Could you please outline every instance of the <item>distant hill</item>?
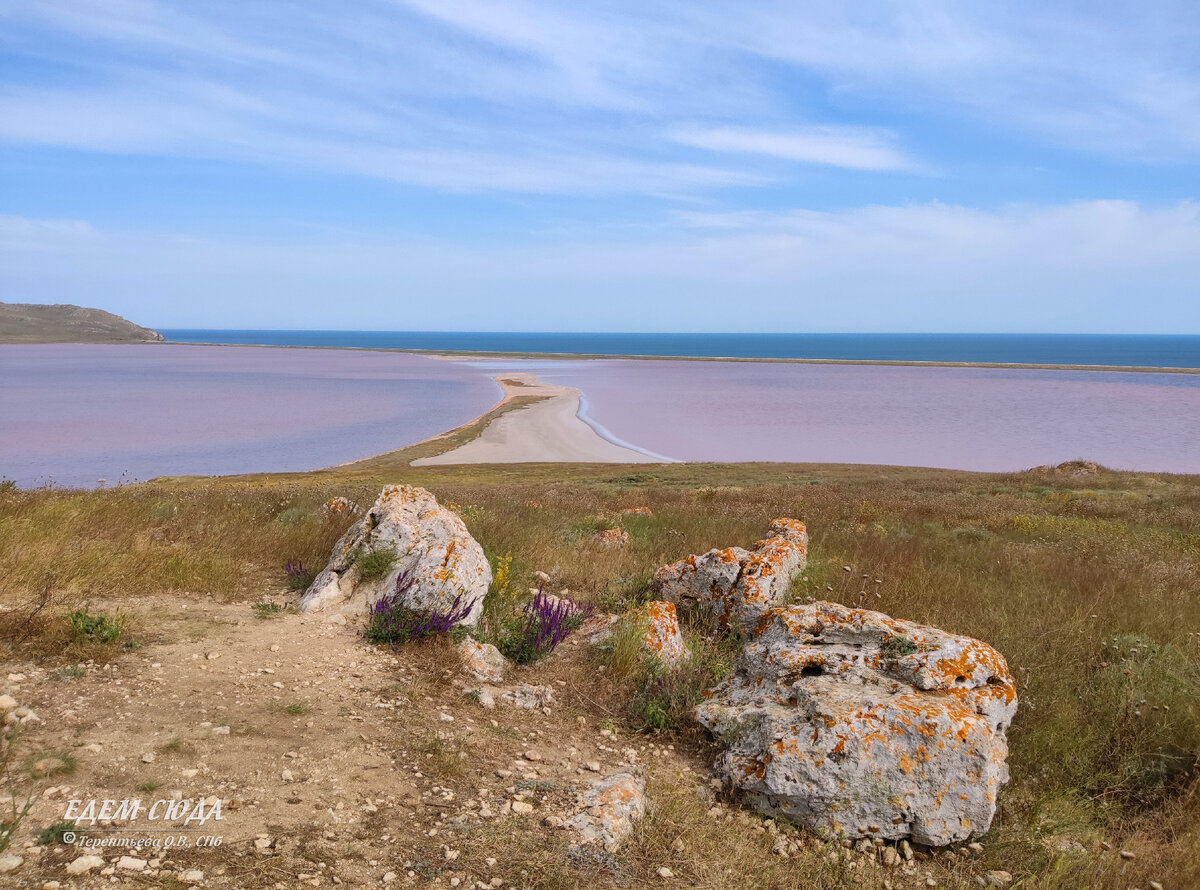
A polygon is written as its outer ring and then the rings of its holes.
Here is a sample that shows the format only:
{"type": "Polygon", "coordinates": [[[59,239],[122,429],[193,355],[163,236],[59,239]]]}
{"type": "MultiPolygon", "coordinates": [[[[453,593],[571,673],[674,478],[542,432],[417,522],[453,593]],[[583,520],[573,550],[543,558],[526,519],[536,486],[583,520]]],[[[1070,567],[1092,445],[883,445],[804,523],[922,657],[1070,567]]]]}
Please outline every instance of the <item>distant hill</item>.
{"type": "Polygon", "coordinates": [[[49,305],[9,303],[0,303],[0,343],[110,343],[155,342],[165,339],[158,332],[137,325],[121,317],[103,310],[66,304],[49,305]]]}

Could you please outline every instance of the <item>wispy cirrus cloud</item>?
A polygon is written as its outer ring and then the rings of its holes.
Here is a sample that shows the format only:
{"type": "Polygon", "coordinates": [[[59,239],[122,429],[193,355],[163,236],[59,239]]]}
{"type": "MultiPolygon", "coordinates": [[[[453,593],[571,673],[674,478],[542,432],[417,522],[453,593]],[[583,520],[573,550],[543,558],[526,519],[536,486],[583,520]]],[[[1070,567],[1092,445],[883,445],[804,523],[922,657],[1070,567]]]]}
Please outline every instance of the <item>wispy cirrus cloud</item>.
{"type": "Polygon", "coordinates": [[[799,163],[825,165],[865,171],[895,171],[916,169],[917,164],[894,147],[894,134],[874,129],[849,127],[811,127],[806,129],[780,132],[738,128],[720,127],[716,128],[682,128],[671,133],[671,138],[681,144],[723,153],[761,155],[799,163]]]}
{"type": "Polygon", "coordinates": [[[496,190],[579,193],[579,181],[590,178],[596,191],[651,179],[654,191],[681,192],[776,181],[778,160],[855,171],[910,173],[956,164],[953,157],[930,158],[929,127],[954,128],[956,118],[984,130],[1132,160],[1200,158],[1200,22],[1196,7],[1184,0],[1163,0],[1143,6],[1136,17],[1105,16],[1093,7],[928,2],[832,3],[813,6],[606,2],[373,0],[343,8],[306,0],[288,7],[224,2],[184,8],[155,0],[45,0],[0,8],[0,44],[9,59],[0,96],[0,138],[11,143],[303,164],[361,173],[352,149],[402,158],[396,165],[372,163],[367,174],[457,191],[481,187],[469,164],[417,176],[423,157],[486,157],[496,190]],[[572,169],[629,169],[629,177],[571,176],[572,169]],[[696,148],[720,154],[700,161],[680,154],[696,148]]]}

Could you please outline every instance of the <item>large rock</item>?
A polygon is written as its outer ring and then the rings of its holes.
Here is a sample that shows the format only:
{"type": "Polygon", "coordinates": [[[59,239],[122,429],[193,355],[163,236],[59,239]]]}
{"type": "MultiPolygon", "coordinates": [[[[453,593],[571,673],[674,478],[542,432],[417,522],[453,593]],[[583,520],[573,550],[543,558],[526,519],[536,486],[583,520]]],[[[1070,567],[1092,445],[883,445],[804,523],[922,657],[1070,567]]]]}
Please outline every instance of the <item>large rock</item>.
{"type": "Polygon", "coordinates": [[[682,636],[674,604],[668,602],[652,601],[626,613],[621,620],[644,628],[639,647],[642,652],[661,663],[665,668],[676,668],[684,658],[687,652],[682,636]]]}
{"type": "Polygon", "coordinates": [[[808,536],[804,523],[794,519],[781,518],[773,521],[765,539],[757,542],[751,551],[736,547],[712,550],[702,555],[694,555],[657,569],[655,579],[662,599],[681,604],[696,604],[708,611],[715,627],[751,633],[759,619],[767,610],[782,604],[793,579],[806,565],[808,536]]]}
{"type": "Polygon", "coordinates": [[[328,565],[315,579],[299,602],[301,611],[339,610],[350,615],[366,614],[377,600],[396,591],[398,577],[406,580],[399,600],[408,608],[448,614],[457,598],[460,608],[469,606],[469,611],[459,624],[476,625],[491,579],[491,571],[483,551],[457,515],[438,504],[433,495],[423,488],[401,485],[386,486],[366,515],[352,526],[336,544],[328,565]],[[354,563],[359,554],[390,549],[396,557],[384,576],[372,581],[361,580],[354,563]]]}
{"type": "Polygon", "coordinates": [[[580,798],[582,809],[565,823],[566,827],[577,832],[582,844],[599,844],[610,852],[616,852],[627,837],[632,833],[634,826],[645,814],[644,783],[642,779],[629,773],[615,773],[591,784],[580,798]]]}
{"type": "Polygon", "coordinates": [[[696,714],[702,724],[730,746],[716,764],[723,777],[757,810],[791,818],[823,834],[847,838],[908,838],[928,845],[944,845],[987,831],[995,811],[997,792],[1008,779],[1006,731],[1017,708],[1016,689],[1003,657],[984,642],[871,612],[820,602],[769,611],[746,647],[733,674],[706,695],[696,714]]]}

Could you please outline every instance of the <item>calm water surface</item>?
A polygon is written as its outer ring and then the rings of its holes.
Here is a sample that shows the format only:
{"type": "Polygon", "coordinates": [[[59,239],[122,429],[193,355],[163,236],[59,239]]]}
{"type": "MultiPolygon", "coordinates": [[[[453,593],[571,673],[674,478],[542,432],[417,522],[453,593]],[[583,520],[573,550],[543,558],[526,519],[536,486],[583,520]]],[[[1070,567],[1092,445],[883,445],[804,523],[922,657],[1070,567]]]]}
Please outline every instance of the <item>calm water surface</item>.
{"type": "Polygon", "coordinates": [[[346,350],[235,348],[165,344],[118,346],[62,345],[0,346],[0,476],[28,485],[94,486],[97,479],[148,478],[158,475],[298,471],[336,464],[412,444],[483,414],[500,396],[490,375],[506,369],[524,370],[583,391],[585,418],[610,438],[672,458],[696,461],[776,461],[890,464],[1007,471],[1082,457],[1121,469],[1200,473],[1200,375],[723,362],[592,360],[443,361],[414,355],[346,350]]]}
{"type": "Polygon", "coordinates": [[[24,487],[45,484],[87,488],[103,478],[114,484],[120,477],[142,479],[171,474],[223,474],[314,469],[403,447],[468,421],[494,405],[500,390],[486,375],[462,365],[413,355],[331,350],[235,348],[171,345],[0,345],[0,475],[24,487]]]}
{"type": "Polygon", "coordinates": [[[998,334],[944,334],[690,333],[450,332],[277,330],[162,330],[166,340],[175,342],[411,349],[424,350],[659,356],[753,357],[1034,364],[1054,364],[1200,368],[1200,335],[998,334]]]}
{"type": "MultiPolygon", "coordinates": [[[[1200,473],[1200,375],[1086,371],[1055,371],[757,363],[602,360],[561,362],[533,360],[522,365],[547,381],[574,386],[585,392],[587,415],[612,435],[656,453],[687,461],[779,461],[887,464],[997,471],[1018,470],[1082,457],[1119,469],[1200,473]]],[[[483,369],[522,366],[511,362],[472,362],[483,369]]]]}

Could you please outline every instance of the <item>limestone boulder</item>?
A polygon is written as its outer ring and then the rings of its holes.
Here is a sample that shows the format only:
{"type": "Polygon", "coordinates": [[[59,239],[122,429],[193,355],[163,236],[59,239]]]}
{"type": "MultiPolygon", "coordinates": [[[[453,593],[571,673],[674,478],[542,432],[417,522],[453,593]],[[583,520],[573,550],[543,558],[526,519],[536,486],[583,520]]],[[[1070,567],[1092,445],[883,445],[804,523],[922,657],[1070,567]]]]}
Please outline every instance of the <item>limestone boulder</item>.
{"type": "Polygon", "coordinates": [[[396,594],[401,604],[411,609],[449,614],[456,604],[467,612],[457,624],[476,625],[492,576],[485,554],[456,514],[437,503],[435,496],[423,488],[394,484],[384,488],[371,508],[335,545],[328,565],[319,573],[298,604],[302,611],[337,611],[350,616],[365,615],[379,599],[396,594]],[[387,571],[372,579],[363,578],[360,568],[365,554],[383,552],[393,556],[387,571]]]}
{"type": "Polygon", "coordinates": [[[734,547],[713,550],[701,555],[694,555],[657,569],[655,579],[661,599],[683,605],[696,605],[708,613],[715,628],[751,633],[765,611],[782,604],[793,579],[806,565],[808,537],[804,523],[794,519],[780,518],[772,522],[766,538],[757,542],[751,550],[734,547]]]}
{"type": "Polygon", "coordinates": [[[606,548],[618,549],[622,549],[628,545],[630,540],[628,532],[622,529],[614,527],[597,532],[594,538],[597,543],[606,548]]]}
{"type": "Polygon", "coordinates": [[[640,643],[640,647],[643,652],[669,668],[677,667],[683,660],[687,652],[682,636],[675,606],[669,602],[652,601],[623,615],[621,621],[633,623],[644,628],[640,643]]]}
{"type": "Polygon", "coordinates": [[[784,816],[825,835],[844,838],[907,839],[929,845],[945,845],[987,831],[995,812],[998,791],[1008,780],[1006,731],[1017,709],[1016,689],[1003,657],[987,643],[873,612],[825,602],[768,611],[762,618],[731,676],[709,692],[697,711],[699,722],[729,746],[716,765],[725,782],[741,793],[745,802],[762,812],[784,816]]]}
{"type": "Polygon", "coordinates": [[[600,845],[610,852],[616,852],[645,813],[644,781],[631,773],[615,773],[591,784],[583,793],[580,800],[581,810],[565,823],[566,827],[578,833],[581,843],[585,845],[600,845]]]}
{"type": "Polygon", "coordinates": [[[469,636],[456,647],[465,673],[481,681],[498,683],[503,682],[511,665],[505,657],[494,645],[480,642],[469,636]]]}

